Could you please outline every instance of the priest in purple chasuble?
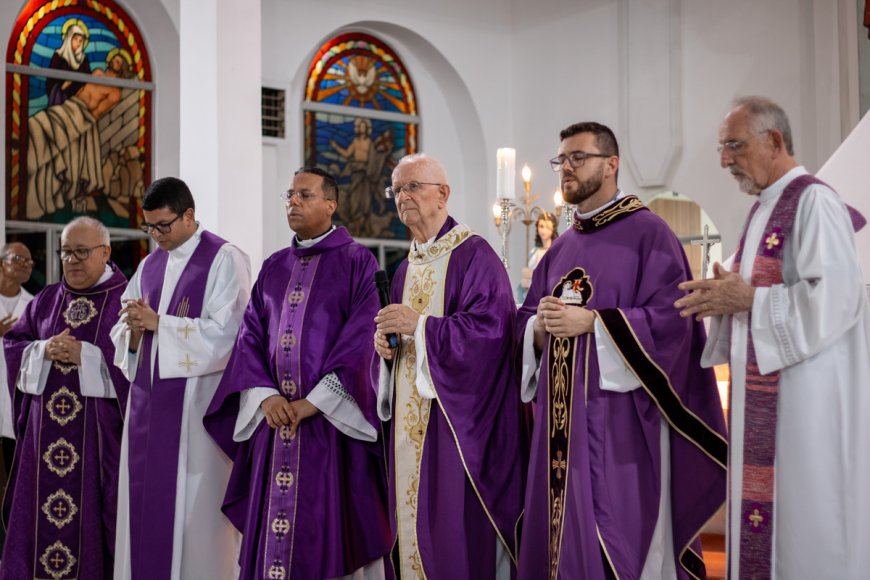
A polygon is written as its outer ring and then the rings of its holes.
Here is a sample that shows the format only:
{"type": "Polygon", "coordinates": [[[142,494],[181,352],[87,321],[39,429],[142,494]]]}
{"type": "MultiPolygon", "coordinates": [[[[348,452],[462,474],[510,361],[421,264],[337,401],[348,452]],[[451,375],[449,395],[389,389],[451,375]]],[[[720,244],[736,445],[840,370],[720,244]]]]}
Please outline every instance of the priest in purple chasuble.
{"type": "Polygon", "coordinates": [[[859,213],[843,203],[835,192],[796,163],[788,117],[779,105],[760,97],[739,98],[719,129],[720,164],[729,170],[743,192],[756,197],[735,254],[724,265],[714,264],[714,278],[682,285],[693,292],[676,303],[684,316],[711,317],[710,335],[702,361],[705,365],[731,363],[728,534],[728,569],[730,578],[866,578],[870,567],[870,396],[870,314],[853,232],[867,223],[859,213]]]}
{"type": "Polygon", "coordinates": [[[159,247],[143,260],[124,293],[122,319],[112,328],[112,339],[116,346],[115,363],[131,381],[121,456],[115,578],[229,579],[237,576],[237,559],[240,537],[219,509],[232,465],[203,429],[202,420],[227,364],[249,294],[250,270],[248,257],[233,245],[201,227],[195,218],[194,198],[183,180],[166,176],[151,183],[143,198],[144,229],[159,247]]]}
{"type": "Polygon", "coordinates": [[[485,240],[448,216],[446,205],[451,191],[442,164],[425,154],[404,157],[393,171],[390,193],[396,200],[400,218],[414,235],[408,258],[398,267],[391,284],[391,305],[378,312],[375,347],[381,358],[377,413],[389,423],[385,439],[389,468],[389,495],[392,532],[396,540],[398,567],[402,578],[507,579],[515,572],[517,536],[519,532],[525,452],[521,444],[520,404],[514,370],[513,344],[516,309],[508,276],[498,257],[485,240]],[[391,349],[386,336],[399,335],[398,349],[391,349]]]}
{"type": "Polygon", "coordinates": [[[204,421],[207,429],[234,464],[222,509],[244,537],[240,556],[241,578],[385,579],[385,558],[392,545],[387,516],[385,470],[371,366],[373,351],[371,339],[378,302],[373,279],[378,264],[371,250],[353,241],[346,229],[331,225],[339,194],[335,179],[319,168],[301,168],[295,175],[285,197],[288,222],[295,234],[291,246],[272,255],[264,263],[243,320],[232,357],[204,421]]]}
{"type": "Polygon", "coordinates": [[[726,440],[723,412],[712,370],[703,370],[699,363],[705,337],[702,324],[679,317],[672,303],[683,295],[677,285],[692,276],[681,245],[666,223],[647,209],[636,197],[622,193],[617,187],[618,145],[610,129],[597,123],[579,123],[562,130],[558,156],[550,164],[559,173],[566,202],[577,206],[572,229],[559,236],[536,268],[528,296],[519,311],[518,328],[523,365],[521,384],[523,401],[535,400],[536,410],[526,494],[523,533],[519,556],[519,579],[674,579],[705,578],[698,533],[725,501],[726,440]]]}
{"type": "Polygon", "coordinates": [[[123,274],[110,261],[109,233],[101,223],[85,216],[69,223],[61,234],[62,282],[48,286],[31,301],[16,324],[4,337],[9,384],[15,388],[13,399],[17,443],[12,471],[4,500],[3,515],[7,534],[0,564],[0,578],[110,579],[113,570],[118,473],[124,409],[128,397],[129,383],[111,364],[115,351],[108,332],[118,319],[122,294],[127,282],[123,274]]]}

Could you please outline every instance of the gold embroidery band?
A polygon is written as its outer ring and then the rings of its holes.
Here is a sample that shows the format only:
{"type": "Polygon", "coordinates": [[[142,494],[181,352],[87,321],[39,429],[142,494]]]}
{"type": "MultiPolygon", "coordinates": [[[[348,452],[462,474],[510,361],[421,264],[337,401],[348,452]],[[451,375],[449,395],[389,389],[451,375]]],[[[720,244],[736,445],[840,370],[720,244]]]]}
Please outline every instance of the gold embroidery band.
{"type": "Polygon", "coordinates": [[[564,523],[568,470],[571,421],[571,408],[575,382],[575,374],[577,337],[565,338],[550,337],[548,348],[547,368],[548,376],[548,444],[549,520],[550,524],[549,545],[550,579],[555,580],[558,576],[559,564],[564,523]]]}

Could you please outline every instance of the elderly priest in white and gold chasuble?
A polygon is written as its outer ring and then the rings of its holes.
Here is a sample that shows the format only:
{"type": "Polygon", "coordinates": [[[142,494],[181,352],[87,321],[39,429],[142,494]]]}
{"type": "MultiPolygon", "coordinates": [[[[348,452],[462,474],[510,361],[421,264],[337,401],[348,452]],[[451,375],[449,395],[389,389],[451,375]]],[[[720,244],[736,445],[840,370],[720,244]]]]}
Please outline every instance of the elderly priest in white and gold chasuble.
{"type": "Polygon", "coordinates": [[[494,579],[510,577],[515,561],[517,527],[521,509],[523,456],[520,441],[520,407],[518,383],[514,381],[512,351],[516,311],[506,270],[487,242],[447,216],[446,203],[451,192],[442,166],[427,156],[404,157],[393,173],[393,191],[400,217],[415,235],[410,252],[393,277],[390,305],[378,312],[375,346],[382,358],[378,402],[380,419],[390,422],[385,434],[389,467],[389,501],[402,578],[494,579]],[[400,334],[398,349],[390,349],[386,336],[400,334]]]}

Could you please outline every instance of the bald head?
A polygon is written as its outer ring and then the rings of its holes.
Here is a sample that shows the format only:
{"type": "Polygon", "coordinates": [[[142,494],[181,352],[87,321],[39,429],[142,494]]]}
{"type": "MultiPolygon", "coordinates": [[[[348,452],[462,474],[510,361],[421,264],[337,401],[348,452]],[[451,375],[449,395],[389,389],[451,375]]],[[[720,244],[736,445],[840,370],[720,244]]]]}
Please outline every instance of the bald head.
{"type": "Polygon", "coordinates": [[[411,166],[413,173],[427,176],[426,181],[447,184],[446,170],[441,162],[437,159],[422,153],[407,155],[400,160],[393,172],[393,182],[396,183],[395,176],[397,171],[404,166],[406,170],[411,166]]]}
{"type": "Polygon", "coordinates": [[[108,246],[110,243],[110,235],[108,230],[104,224],[93,218],[86,216],[81,216],[70,221],[64,228],[61,235],[62,240],[67,237],[70,230],[80,228],[90,230],[95,230],[97,236],[99,237],[100,243],[108,246]]]}
{"type": "Polygon", "coordinates": [[[444,167],[437,159],[423,154],[416,154],[403,157],[394,170],[392,176],[392,189],[399,192],[395,200],[400,219],[411,231],[417,242],[424,242],[436,235],[447,218],[447,210],[446,206],[450,191],[444,167]]]}

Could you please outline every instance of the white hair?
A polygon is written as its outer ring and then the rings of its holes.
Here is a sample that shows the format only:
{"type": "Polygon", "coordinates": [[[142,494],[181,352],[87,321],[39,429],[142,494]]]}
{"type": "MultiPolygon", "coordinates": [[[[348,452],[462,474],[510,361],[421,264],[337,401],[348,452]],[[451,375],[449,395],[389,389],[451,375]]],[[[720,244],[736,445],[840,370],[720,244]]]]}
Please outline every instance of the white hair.
{"type": "Polygon", "coordinates": [[[416,164],[421,164],[427,167],[435,169],[439,174],[443,176],[443,180],[447,182],[446,171],[443,164],[437,159],[424,153],[416,153],[402,157],[394,170],[394,173],[401,165],[416,164]]]}
{"type": "Polygon", "coordinates": [[[67,231],[79,226],[93,228],[100,232],[101,242],[105,245],[110,245],[110,235],[108,230],[105,225],[98,220],[88,216],[80,216],[70,221],[64,228],[61,235],[62,239],[66,235],[67,231]]]}

